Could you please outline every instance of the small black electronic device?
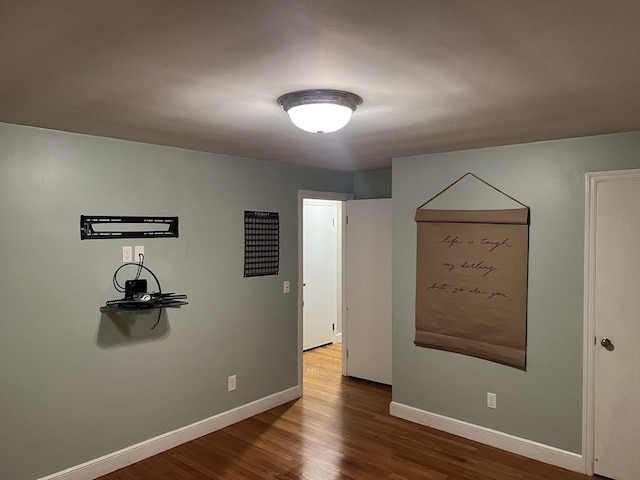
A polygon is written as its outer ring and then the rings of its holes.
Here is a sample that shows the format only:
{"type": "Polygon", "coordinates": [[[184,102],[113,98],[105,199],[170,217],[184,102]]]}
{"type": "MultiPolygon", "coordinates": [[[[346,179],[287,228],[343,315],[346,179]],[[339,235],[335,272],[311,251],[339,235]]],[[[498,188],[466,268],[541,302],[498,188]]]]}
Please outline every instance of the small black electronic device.
{"type": "Polygon", "coordinates": [[[134,297],[134,294],[147,293],[147,279],[137,279],[135,280],[125,280],[125,298],[130,299],[134,297]]]}

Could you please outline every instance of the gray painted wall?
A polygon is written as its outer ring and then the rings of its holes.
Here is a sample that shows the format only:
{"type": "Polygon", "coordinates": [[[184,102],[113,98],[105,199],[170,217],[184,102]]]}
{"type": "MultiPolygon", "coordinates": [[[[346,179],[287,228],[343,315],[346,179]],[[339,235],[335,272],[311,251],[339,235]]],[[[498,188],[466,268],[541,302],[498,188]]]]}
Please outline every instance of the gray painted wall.
{"type": "Polygon", "coordinates": [[[315,169],[5,124],[0,128],[0,409],[0,478],[16,480],[32,479],[73,466],[296,385],[297,378],[297,189],[353,193],[353,174],[315,169]],[[156,330],[149,330],[155,319],[152,314],[121,318],[99,314],[105,300],[120,297],[112,285],[112,273],[121,263],[121,246],[144,244],[147,264],[158,276],[165,291],[188,293],[190,305],[167,312],[156,330]],[[180,219],[180,238],[172,239],[79,241],[80,214],[178,215],[180,219]],[[243,210],[279,211],[280,215],[280,275],[243,279],[243,210]],[[227,394],[227,376],[237,374],[238,390],[227,394]],[[282,295],[282,280],[291,280],[291,294],[282,295]]]}
{"type": "Polygon", "coordinates": [[[392,169],[379,169],[366,171],[354,172],[354,195],[355,199],[391,198],[392,194],[392,169]]]}
{"type": "MultiPolygon", "coordinates": [[[[490,428],[573,452],[581,452],[583,305],[584,183],[586,172],[634,168],[640,167],[640,132],[626,133],[404,158],[393,160],[393,398],[396,402],[490,428]],[[472,172],[531,207],[527,372],[472,357],[414,346],[416,224],[414,218],[415,208],[467,172],[472,172]],[[486,408],[486,391],[497,392],[497,411],[486,408]]],[[[489,189],[463,188],[453,190],[435,206],[442,208],[481,208],[495,202],[495,195],[489,189]]]]}

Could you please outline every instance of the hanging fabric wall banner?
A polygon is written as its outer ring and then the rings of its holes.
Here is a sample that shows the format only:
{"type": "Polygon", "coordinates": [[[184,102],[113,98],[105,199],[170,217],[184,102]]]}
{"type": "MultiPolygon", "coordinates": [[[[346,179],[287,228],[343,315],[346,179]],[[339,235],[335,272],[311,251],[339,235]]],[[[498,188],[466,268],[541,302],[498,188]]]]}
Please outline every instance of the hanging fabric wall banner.
{"type": "Polygon", "coordinates": [[[416,210],[417,234],[416,326],[415,345],[445,350],[478,357],[522,369],[526,368],[526,334],[529,207],[501,210],[433,210],[422,208],[434,197],[416,210]]]}

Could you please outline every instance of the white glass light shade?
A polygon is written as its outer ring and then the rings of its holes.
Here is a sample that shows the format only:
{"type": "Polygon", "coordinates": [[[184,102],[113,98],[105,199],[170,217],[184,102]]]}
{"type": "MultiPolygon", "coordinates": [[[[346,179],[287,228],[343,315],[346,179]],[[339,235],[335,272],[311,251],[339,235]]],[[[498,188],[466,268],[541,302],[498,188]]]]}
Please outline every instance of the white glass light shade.
{"type": "Polygon", "coordinates": [[[328,133],[337,131],[347,125],[351,118],[353,111],[348,106],[326,103],[317,103],[291,107],[288,111],[289,116],[294,125],[303,130],[312,133],[328,133]]]}
{"type": "Polygon", "coordinates": [[[340,90],[317,89],[292,92],[279,97],[277,102],[288,113],[293,124],[302,130],[312,133],[327,133],[334,132],[342,128],[350,121],[352,114],[362,102],[362,98],[355,94],[340,90]]]}

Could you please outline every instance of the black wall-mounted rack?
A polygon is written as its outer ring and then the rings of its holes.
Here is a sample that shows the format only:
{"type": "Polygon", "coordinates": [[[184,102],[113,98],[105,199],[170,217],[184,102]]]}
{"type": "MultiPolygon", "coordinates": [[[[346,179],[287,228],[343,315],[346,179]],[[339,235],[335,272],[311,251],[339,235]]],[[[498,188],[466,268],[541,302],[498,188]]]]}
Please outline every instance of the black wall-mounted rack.
{"type": "Polygon", "coordinates": [[[105,306],[100,307],[100,312],[106,312],[116,310],[125,310],[134,311],[164,308],[178,308],[189,303],[185,301],[188,296],[184,294],[168,293],[166,294],[152,293],[146,294],[137,294],[130,298],[125,298],[117,300],[111,300],[107,301],[105,306]]]}
{"type": "Polygon", "coordinates": [[[113,216],[81,215],[80,220],[80,228],[81,240],[93,239],[126,238],[176,238],[179,236],[178,217],[138,216],[113,216]],[[126,224],[132,224],[141,226],[134,230],[121,230],[117,227],[121,227],[126,224]],[[113,227],[106,230],[95,231],[94,225],[110,225],[113,227]],[[167,225],[167,230],[157,230],[157,225],[167,225]]]}
{"type": "Polygon", "coordinates": [[[125,294],[124,298],[113,300],[108,300],[105,306],[101,307],[100,311],[104,313],[116,310],[123,310],[134,311],[154,309],[158,310],[158,314],[157,319],[152,329],[156,328],[160,321],[163,308],[178,308],[186,304],[187,294],[167,293],[163,293],[159,280],[155,274],[148,267],[144,265],[144,255],[141,255],[140,261],[136,263],[132,262],[124,263],[115,270],[112,279],[114,287],[120,292],[125,294]],[[119,271],[126,267],[137,267],[137,272],[134,279],[126,281],[124,287],[119,283],[117,277],[119,271]],[[147,292],[147,280],[139,278],[143,270],[149,273],[156,282],[158,288],[158,292],[147,292]]]}

